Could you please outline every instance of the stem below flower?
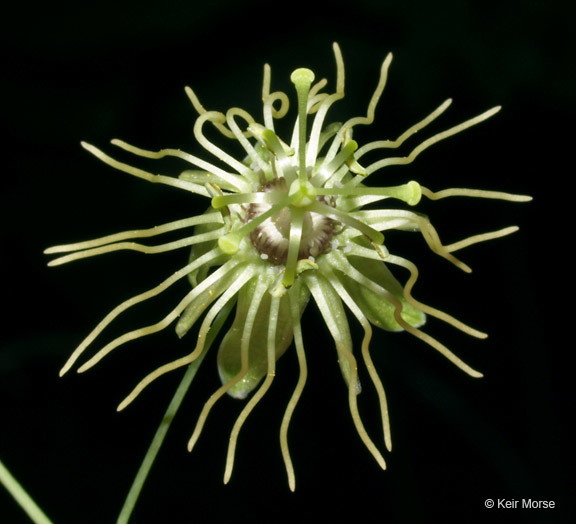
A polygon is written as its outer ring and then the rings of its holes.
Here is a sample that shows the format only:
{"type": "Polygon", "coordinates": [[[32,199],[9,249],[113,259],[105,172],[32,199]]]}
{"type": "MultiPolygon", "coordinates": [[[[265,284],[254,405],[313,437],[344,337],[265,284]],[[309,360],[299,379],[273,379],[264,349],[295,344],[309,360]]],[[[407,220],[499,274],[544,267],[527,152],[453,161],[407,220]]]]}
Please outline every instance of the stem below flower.
{"type": "Polygon", "coordinates": [[[214,322],[207,338],[204,350],[196,360],[190,364],[173,397],[155,434],[131,487],[118,518],[117,524],[127,524],[149,473],[170,426],[201,364],[211,345],[221,329],[235,304],[234,300],[226,304],[214,322]]]}

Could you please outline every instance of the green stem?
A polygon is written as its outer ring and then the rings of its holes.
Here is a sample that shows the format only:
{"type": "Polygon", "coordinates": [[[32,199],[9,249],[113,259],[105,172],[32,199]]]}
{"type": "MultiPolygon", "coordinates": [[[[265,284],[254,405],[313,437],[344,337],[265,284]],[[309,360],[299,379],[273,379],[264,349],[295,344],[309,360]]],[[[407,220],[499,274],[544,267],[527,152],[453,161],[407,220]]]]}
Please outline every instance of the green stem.
{"type": "MultiPolygon", "coordinates": [[[[170,426],[209,348],[223,326],[236,301],[231,300],[224,307],[215,320],[207,336],[204,351],[195,361],[190,364],[175,393],[156,432],[133,482],[118,518],[117,524],[127,524],[138,499],[141,491],[170,426]]],[[[50,521],[38,521],[48,523],[50,521]]]]}
{"type": "Polygon", "coordinates": [[[52,524],[52,522],[36,504],[24,489],[6,468],[0,460],[0,481],[34,523],[39,524],[52,524]]]}

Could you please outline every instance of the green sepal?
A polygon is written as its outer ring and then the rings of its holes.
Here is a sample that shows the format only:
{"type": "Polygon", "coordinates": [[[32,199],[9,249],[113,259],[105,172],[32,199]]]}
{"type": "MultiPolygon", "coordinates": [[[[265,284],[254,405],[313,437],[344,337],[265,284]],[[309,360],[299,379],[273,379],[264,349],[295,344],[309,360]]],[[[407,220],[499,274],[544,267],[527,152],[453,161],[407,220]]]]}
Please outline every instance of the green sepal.
{"type": "MultiPolygon", "coordinates": [[[[270,307],[272,296],[267,292],[264,296],[259,307],[251,334],[249,346],[249,367],[247,372],[240,381],[227,391],[231,397],[242,399],[252,392],[267,373],[268,366],[267,359],[267,347],[270,307]]],[[[253,279],[239,291],[235,318],[231,327],[224,337],[220,346],[217,358],[219,375],[224,385],[238,375],[241,369],[241,348],[246,318],[256,287],[256,279],[253,279]]],[[[293,341],[293,326],[290,311],[288,294],[280,298],[276,339],[275,355],[277,360],[283,355],[293,341]]],[[[308,291],[304,288],[300,295],[300,314],[302,314],[307,304],[309,297],[308,291]]]]}
{"type": "Polygon", "coordinates": [[[183,312],[178,321],[175,329],[178,337],[182,338],[193,326],[198,319],[215,300],[237,279],[239,275],[246,267],[246,263],[240,263],[234,268],[219,279],[198,295],[186,308],[183,312]]]}
{"type": "MultiPolygon", "coordinates": [[[[362,274],[392,294],[402,305],[401,317],[405,322],[414,327],[420,327],[426,323],[426,315],[406,301],[402,285],[393,275],[384,262],[357,257],[349,257],[349,262],[362,274]]],[[[344,282],[346,288],[371,323],[380,328],[389,331],[399,331],[403,330],[394,317],[396,307],[383,296],[359,284],[346,276],[344,282]]]]}
{"type": "MultiPolygon", "coordinates": [[[[302,277],[313,296],[328,328],[334,340],[338,356],[338,361],[342,374],[347,386],[350,387],[351,374],[350,361],[345,354],[352,354],[353,348],[352,338],[350,332],[349,325],[345,310],[340,297],[334,288],[327,279],[318,272],[311,272],[303,275],[302,277]]],[[[360,394],[361,388],[358,378],[356,378],[355,390],[356,394],[360,394]]]]}
{"type": "MultiPolygon", "coordinates": [[[[222,261],[219,257],[210,263],[203,265],[189,274],[188,279],[193,288],[205,279],[211,267],[222,265],[222,261]]],[[[192,262],[218,246],[218,239],[214,240],[193,245],[190,253],[189,262],[192,262]]],[[[207,223],[205,224],[200,224],[194,228],[194,235],[197,235],[211,232],[222,227],[222,224],[216,223],[207,223]]],[[[209,207],[204,214],[214,212],[214,208],[209,207]]]]}

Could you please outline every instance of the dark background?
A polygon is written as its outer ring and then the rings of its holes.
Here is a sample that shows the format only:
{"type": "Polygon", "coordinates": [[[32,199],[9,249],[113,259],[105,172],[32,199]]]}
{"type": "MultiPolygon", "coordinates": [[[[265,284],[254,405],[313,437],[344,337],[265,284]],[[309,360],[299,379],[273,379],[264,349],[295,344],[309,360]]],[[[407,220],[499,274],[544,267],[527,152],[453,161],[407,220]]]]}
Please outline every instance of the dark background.
{"type": "MultiPolygon", "coordinates": [[[[414,295],[491,334],[487,341],[474,340],[432,319],[426,329],[486,376],[473,380],[408,334],[377,333],[372,344],[374,359],[388,393],[394,446],[386,472],[380,470],[354,431],[330,336],[311,306],[303,324],[311,375],[291,426],[290,443],[297,476],[296,494],[288,490],[277,437],[284,408],[298,373],[293,350],[280,361],[275,385],[244,425],[231,484],[221,485],[228,435],[240,407],[237,401],[225,398],[212,413],[193,454],[184,449],[204,400],[219,385],[213,355],[207,358],[173,426],[133,516],[133,523],[334,522],[350,517],[355,522],[570,522],[574,518],[573,387],[573,165],[571,151],[576,104],[574,74],[574,9],[570,1],[379,1],[282,3],[166,1],[161,3],[21,4],[4,7],[0,48],[2,69],[3,181],[0,191],[0,271],[3,278],[0,353],[0,457],[57,524],[114,522],[142,457],[181,375],[176,373],[157,382],[128,410],[118,415],[114,407],[148,371],[190,350],[192,337],[179,342],[170,329],[122,348],[88,373],[58,379],[58,371],[72,350],[102,317],[120,301],[154,285],[185,263],[185,252],[148,257],[133,253],[111,255],[47,269],[44,247],[157,224],[198,213],[206,202],[169,188],[153,186],[102,165],[78,146],[85,139],[112,153],[108,141],[116,136],[146,148],[179,147],[208,159],[191,135],[195,115],[182,87],[192,85],[206,108],[220,110],[239,105],[260,118],[262,64],[271,63],[273,88],[290,92],[289,72],[305,65],[334,85],[333,41],[340,42],[347,70],[347,96],[328,116],[341,119],[364,113],[387,51],[395,56],[374,126],[355,132],[358,142],[395,137],[451,96],[454,106],[422,136],[426,137],[501,103],[503,110],[496,117],[423,153],[414,164],[381,172],[383,186],[414,179],[433,189],[464,186],[531,194],[536,198],[530,205],[453,199],[423,205],[446,243],[515,223],[522,228],[512,237],[469,248],[460,255],[475,271],[468,276],[427,251],[420,238],[409,233],[389,235],[389,250],[416,261],[422,273],[414,295]],[[555,510],[486,510],[486,498],[554,500],[555,510]]],[[[185,284],[158,301],[118,320],[107,336],[114,336],[166,313],[185,291],[185,284]]],[[[365,392],[358,399],[369,434],[381,444],[374,396],[364,375],[365,392]]],[[[17,524],[28,520],[0,487],[0,523],[17,524]]],[[[176,175],[182,164],[168,161],[150,168],[176,175]]]]}

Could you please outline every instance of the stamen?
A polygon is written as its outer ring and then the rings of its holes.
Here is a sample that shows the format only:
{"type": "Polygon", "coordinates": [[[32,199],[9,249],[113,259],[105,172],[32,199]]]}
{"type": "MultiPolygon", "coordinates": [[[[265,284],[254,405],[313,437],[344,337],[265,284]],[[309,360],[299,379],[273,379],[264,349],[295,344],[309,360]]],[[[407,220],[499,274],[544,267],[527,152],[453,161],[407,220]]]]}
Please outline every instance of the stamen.
{"type": "Polygon", "coordinates": [[[265,128],[258,124],[254,123],[248,127],[256,139],[260,141],[274,156],[276,158],[276,162],[275,166],[279,177],[285,177],[287,183],[291,184],[296,177],[295,169],[291,161],[288,157],[292,155],[293,151],[291,150],[287,152],[277,136],[272,130],[265,128]]]}
{"type": "Polygon", "coordinates": [[[338,209],[316,201],[309,208],[309,210],[325,216],[332,217],[341,222],[359,231],[366,236],[372,241],[377,244],[382,244],[384,240],[384,236],[378,231],[361,221],[356,219],[349,214],[338,209]]]}
{"type": "Polygon", "coordinates": [[[313,181],[314,185],[319,186],[324,185],[337,170],[352,157],[353,158],[354,151],[358,148],[358,144],[353,140],[349,140],[335,157],[329,161],[326,158],[314,176],[313,181]]]}
{"type": "Polygon", "coordinates": [[[341,188],[327,187],[329,188],[317,188],[315,192],[319,195],[333,195],[354,196],[379,196],[385,198],[395,198],[403,201],[412,206],[418,204],[421,198],[421,186],[414,180],[402,185],[390,187],[355,187],[345,186],[341,188]]]}
{"type": "Polygon", "coordinates": [[[330,175],[331,174],[327,172],[323,172],[321,176],[313,178],[313,183],[319,185],[323,185],[323,184],[327,187],[342,187],[342,179],[347,176],[350,172],[354,172],[348,162],[347,160],[337,171],[330,175]],[[320,182],[320,180],[323,180],[327,178],[327,182],[320,182]]]}

